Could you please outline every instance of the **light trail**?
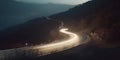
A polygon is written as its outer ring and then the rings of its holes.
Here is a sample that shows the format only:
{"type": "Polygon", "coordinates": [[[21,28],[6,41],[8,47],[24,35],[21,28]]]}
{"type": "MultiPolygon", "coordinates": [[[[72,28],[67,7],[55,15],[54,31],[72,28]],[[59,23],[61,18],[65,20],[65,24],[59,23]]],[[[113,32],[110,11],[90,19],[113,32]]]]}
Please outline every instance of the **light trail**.
{"type": "MultiPolygon", "coordinates": [[[[46,55],[57,52],[72,48],[81,44],[82,44],[82,43],[81,39],[82,41],[81,37],[79,38],[80,37],[76,34],[66,30],[68,30],[68,28],[63,28],[59,30],[60,32],[65,34],[69,36],[68,39],[65,39],[60,42],[46,44],[44,45],[40,45],[29,47],[24,47],[15,49],[11,49],[5,50],[0,51],[0,60],[4,60],[11,59],[9,60],[16,59],[17,60],[19,58],[26,58],[24,57],[35,58],[41,56],[46,55]]],[[[26,45],[28,45],[27,42],[26,45]]]]}
{"type": "Polygon", "coordinates": [[[44,54],[42,55],[44,55],[56,52],[64,50],[69,49],[71,48],[79,45],[81,41],[81,37],[80,39],[79,36],[76,34],[68,31],[67,32],[68,28],[63,28],[59,30],[60,32],[65,34],[69,36],[69,38],[62,41],[63,42],[52,43],[38,46],[34,47],[34,49],[38,49],[39,51],[40,52],[44,54]]]}

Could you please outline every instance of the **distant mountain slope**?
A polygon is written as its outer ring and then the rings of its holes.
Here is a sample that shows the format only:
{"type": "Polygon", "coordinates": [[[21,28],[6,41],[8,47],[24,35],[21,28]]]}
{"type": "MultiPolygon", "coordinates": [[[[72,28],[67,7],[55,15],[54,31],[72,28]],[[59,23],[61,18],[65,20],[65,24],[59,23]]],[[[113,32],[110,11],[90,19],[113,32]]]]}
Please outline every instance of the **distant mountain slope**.
{"type": "Polygon", "coordinates": [[[91,28],[91,29],[95,27],[97,27],[97,25],[102,25],[103,23],[103,25],[107,24],[107,22],[109,19],[111,23],[111,21],[114,23],[119,20],[120,11],[119,0],[93,0],[91,1],[90,1],[81,5],[79,5],[73,8],[68,10],[68,11],[57,14],[55,14],[48,17],[52,18],[56,20],[63,21],[65,21],[63,22],[67,25],[66,26],[72,29],[78,30],[78,31],[82,29],[82,30],[87,28],[87,29],[91,28]],[[112,21],[113,18],[115,21],[112,21]],[[103,22],[106,21],[105,23],[103,22]]]}
{"type": "Polygon", "coordinates": [[[48,16],[53,14],[62,12],[63,11],[67,11],[68,9],[73,7],[73,5],[58,4],[54,4],[50,3],[46,4],[40,4],[30,3],[18,2],[11,0],[1,0],[0,3],[0,30],[8,27],[13,26],[17,24],[20,24],[30,20],[30,19],[43,16],[48,16]]]}
{"type": "Polygon", "coordinates": [[[56,38],[57,35],[60,35],[58,34],[53,34],[56,36],[52,37],[51,36],[51,30],[54,33],[56,33],[59,28],[59,27],[62,21],[63,22],[65,23],[65,27],[67,27],[72,31],[77,32],[79,34],[80,31],[85,31],[85,32],[87,31],[88,32],[95,27],[99,27],[99,24],[103,25],[104,27],[107,23],[107,25],[111,25],[108,22],[108,20],[114,24],[118,22],[118,24],[120,20],[119,16],[120,14],[119,10],[120,12],[119,8],[120,8],[119,4],[119,0],[94,0],[89,2],[88,2],[82,5],[79,5],[65,12],[64,12],[57,14],[52,15],[48,17],[37,18],[29,21],[23,24],[13,27],[10,28],[2,31],[0,33],[1,33],[0,36],[0,41],[3,41],[0,44],[1,50],[2,48],[4,49],[9,47],[10,48],[14,47],[15,44],[18,48],[19,47],[23,46],[25,42],[30,40],[30,42],[34,44],[38,44],[44,41],[47,41],[49,39],[56,38]],[[1,47],[4,45],[6,46],[5,48],[1,47]],[[20,46],[18,45],[18,47],[17,44],[21,44],[20,46]],[[8,45],[5,45],[6,43],[8,45]],[[10,44],[12,43],[13,45],[10,44]]]}

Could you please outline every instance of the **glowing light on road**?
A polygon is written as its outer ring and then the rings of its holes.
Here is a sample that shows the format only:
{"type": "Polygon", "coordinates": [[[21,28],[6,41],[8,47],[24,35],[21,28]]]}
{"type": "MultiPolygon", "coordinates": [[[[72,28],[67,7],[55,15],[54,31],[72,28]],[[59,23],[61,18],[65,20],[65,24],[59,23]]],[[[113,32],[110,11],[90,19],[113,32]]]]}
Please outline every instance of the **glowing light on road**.
{"type": "Polygon", "coordinates": [[[44,54],[49,54],[55,52],[61,51],[67,49],[77,46],[80,44],[81,40],[77,34],[67,31],[69,29],[67,28],[63,28],[59,30],[60,32],[65,34],[69,35],[69,38],[62,41],[63,42],[52,43],[38,46],[34,47],[34,49],[39,49],[39,53],[40,52],[44,54]]]}
{"type": "Polygon", "coordinates": [[[69,31],[68,32],[68,28],[63,28],[59,30],[60,32],[65,34],[69,36],[68,39],[65,39],[60,42],[46,44],[44,45],[40,45],[28,47],[29,44],[27,43],[25,43],[26,47],[19,48],[15,49],[11,49],[0,51],[0,60],[6,60],[5,56],[6,58],[7,56],[7,59],[11,58],[9,59],[13,58],[14,59],[23,57],[23,58],[27,57],[31,58],[32,55],[32,59],[34,56],[35,58],[41,56],[46,55],[57,52],[72,48],[73,47],[77,46],[83,43],[82,42],[81,39],[82,41],[81,37],[80,39],[78,35],[69,31]],[[12,52],[12,56],[11,54],[12,52]],[[21,55],[22,54],[24,55],[21,55]]]}

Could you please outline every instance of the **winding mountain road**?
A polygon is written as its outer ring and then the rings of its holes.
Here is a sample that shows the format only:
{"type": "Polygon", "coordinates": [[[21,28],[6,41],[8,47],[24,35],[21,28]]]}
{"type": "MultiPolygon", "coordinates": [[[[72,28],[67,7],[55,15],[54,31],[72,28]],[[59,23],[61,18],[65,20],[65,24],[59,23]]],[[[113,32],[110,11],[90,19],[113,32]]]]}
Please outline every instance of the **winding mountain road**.
{"type": "Polygon", "coordinates": [[[69,36],[68,39],[63,40],[60,42],[53,43],[47,44],[40,46],[42,45],[34,47],[34,49],[39,49],[39,51],[43,53],[48,54],[55,51],[56,52],[60,51],[71,48],[80,44],[81,41],[79,40],[81,40],[77,34],[67,31],[69,29],[67,28],[63,28],[59,30],[60,32],[69,36]]]}
{"type": "Polygon", "coordinates": [[[69,37],[68,38],[61,41],[62,42],[50,43],[42,45],[40,45],[29,47],[24,47],[15,49],[1,50],[0,51],[0,60],[11,60],[15,59],[16,60],[20,58],[23,58],[28,57],[26,58],[30,57],[28,58],[33,58],[41,56],[50,54],[61,51],[72,48],[81,44],[82,44],[82,40],[81,37],[80,37],[76,34],[69,31],[68,32],[68,28],[61,28],[59,31],[64,34],[68,35],[69,37]]]}

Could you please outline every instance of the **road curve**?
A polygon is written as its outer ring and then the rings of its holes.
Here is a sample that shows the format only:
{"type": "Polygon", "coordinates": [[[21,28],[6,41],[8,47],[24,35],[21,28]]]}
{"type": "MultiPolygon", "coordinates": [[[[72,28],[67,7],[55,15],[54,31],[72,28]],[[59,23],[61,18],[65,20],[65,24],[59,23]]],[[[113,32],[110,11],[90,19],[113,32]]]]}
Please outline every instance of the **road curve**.
{"type": "Polygon", "coordinates": [[[44,45],[40,45],[29,47],[25,47],[13,49],[4,50],[0,50],[0,60],[18,60],[19,58],[23,58],[28,57],[26,58],[30,57],[28,58],[33,58],[41,56],[46,55],[57,52],[72,48],[81,44],[82,44],[81,39],[82,41],[81,37],[80,37],[76,34],[69,31],[68,32],[68,28],[63,28],[59,30],[60,32],[65,34],[69,36],[68,39],[65,39],[60,42],[46,44],[44,45]]]}
{"type": "Polygon", "coordinates": [[[60,51],[64,50],[69,49],[76,46],[80,44],[81,40],[78,35],[69,31],[68,32],[68,28],[63,28],[59,30],[60,32],[65,34],[69,36],[69,38],[61,41],[62,42],[53,43],[42,45],[33,47],[34,49],[38,49],[40,53],[41,51],[43,55],[46,54],[44,55],[48,54],[60,51]]]}

